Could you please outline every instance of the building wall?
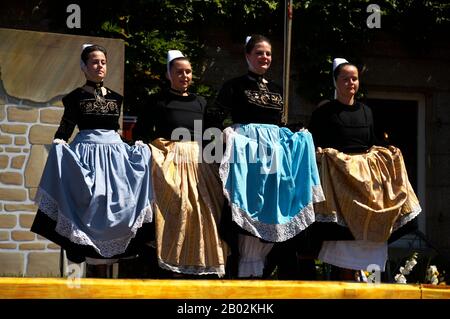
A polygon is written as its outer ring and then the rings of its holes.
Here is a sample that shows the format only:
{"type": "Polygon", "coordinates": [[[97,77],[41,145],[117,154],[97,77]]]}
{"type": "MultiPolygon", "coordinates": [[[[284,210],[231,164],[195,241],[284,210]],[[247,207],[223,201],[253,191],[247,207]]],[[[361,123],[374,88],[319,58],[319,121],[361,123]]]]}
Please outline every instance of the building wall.
{"type": "MultiPolygon", "coordinates": [[[[423,164],[425,199],[425,203],[423,203],[425,224],[424,233],[431,244],[439,249],[441,253],[450,256],[450,212],[448,208],[450,201],[450,138],[450,82],[447,77],[450,72],[450,46],[445,42],[439,39],[429,42],[429,45],[418,50],[412,50],[401,46],[400,41],[386,36],[383,41],[379,41],[373,44],[371,49],[364,53],[364,71],[362,75],[362,80],[367,88],[368,94],[372,91],[380,91],[400,93],[406,96],[421,95],[425,102],[424,119],[418,119],[424,121],[424,151],[422,160],[423,164]]],[[[400,120],[399,126],[403,125],[400,120]]]]}
{"type": "Polygon", "coordinates": [[[46,160],[49,148],[63,113],[62,96],[84,83],[84,77],[79,67],[79,57],[82,43],[97,43],[107,48],[109,70],[106,85],[119,93],[123,93],[124,47],[123,42],[119,40],[63,35],[48,33],[0,29],[0,115],[0,276],[58,276],[60,248],[53,243],[29,231],[37,209],[33,201],[46,160]]]}

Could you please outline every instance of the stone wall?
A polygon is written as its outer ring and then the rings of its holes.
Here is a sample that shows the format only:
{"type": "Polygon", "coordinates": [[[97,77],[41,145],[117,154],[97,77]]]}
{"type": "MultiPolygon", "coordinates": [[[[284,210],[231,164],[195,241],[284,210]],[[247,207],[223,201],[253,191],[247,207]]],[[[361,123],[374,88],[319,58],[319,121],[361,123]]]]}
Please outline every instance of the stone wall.
{"type": "Polygon", "coordinates": [[[33,200],[47,156],[49,145],[58,126],[63,110],[60,101],[40,107],[30,106],[19,100],[10,99],[3,90],[0,94],[0,198],[0,275],[10,275],[45,276],[58,274],[59,247],[29,231],[37,208],[34,204],[33,200]]]}
{"type": "Polygon", "coordinates": [[[36,32],[0,29],[0,92],[0,276],[59,276],[60,247],[42,237],[30,232],[31,227],[37,208],[33,201],[47,157],[47,154],[63,113],[62,96],[83,83],[84,78],[79,68],[79,49],[83,43],[99,43],[108,49],[108,64],[112,62],[117,65],[108,77],[107,86],[123,93],[123,65],[124,57],[123,42],[119,40],[73,36],[36,32]],[[40,59],[29,60],[30,52],[45,50],[39,55],[45,55],[50,64],[43,65],[40,59]],[[22,59],[27,61],[21,76],[17,78],[18,69],[13,67],[22,59]],[[67,56],[72,56],[75,47],[76,56],[68,63],[67,56]],[[36,83],[35,74],[40,74],[36,83]],[[31,88],[23,84],[32,83],[31,88]]]}

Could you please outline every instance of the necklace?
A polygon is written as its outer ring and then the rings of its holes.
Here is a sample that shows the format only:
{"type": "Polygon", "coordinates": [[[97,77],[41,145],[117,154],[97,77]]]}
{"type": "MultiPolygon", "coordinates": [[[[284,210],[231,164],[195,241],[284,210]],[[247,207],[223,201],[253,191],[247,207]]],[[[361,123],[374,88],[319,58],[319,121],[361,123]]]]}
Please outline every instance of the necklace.
{"type": "Polygon", "coordinates": [[[96,102],[105,102],[105,100],[102,89],[103,85],[103,81],[98,83],[88,80],[87,80],[85,85],[90,87],[94,88],[94,95],[96,102]]]}
{"type": "Polygon", "coordinates": [[[168,91],[170,91],[178,95],[184,96],[182,95],[186,93],[187,93],[187,89],[183,91],[174,89],[172,87],[168,89],[170,90],[168,91]]]}

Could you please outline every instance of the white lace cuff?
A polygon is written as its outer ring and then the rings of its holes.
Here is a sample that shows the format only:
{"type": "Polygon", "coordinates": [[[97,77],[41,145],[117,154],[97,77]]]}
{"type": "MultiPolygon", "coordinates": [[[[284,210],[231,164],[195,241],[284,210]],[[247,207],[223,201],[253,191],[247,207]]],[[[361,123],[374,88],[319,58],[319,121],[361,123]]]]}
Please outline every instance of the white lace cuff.
{"type": "Polygon", "coordinates": [[[136,142],[135,140],[135,146],[142,146],[142,147],[147,145],[141,140],[137,140],[136,142]]]}
{"type": "Polygon", "coordinates": [[[65,140],[56,138],[56,139],[53,140],[53,143],[62,144],[67,144],[67,142],[65,140]]]}

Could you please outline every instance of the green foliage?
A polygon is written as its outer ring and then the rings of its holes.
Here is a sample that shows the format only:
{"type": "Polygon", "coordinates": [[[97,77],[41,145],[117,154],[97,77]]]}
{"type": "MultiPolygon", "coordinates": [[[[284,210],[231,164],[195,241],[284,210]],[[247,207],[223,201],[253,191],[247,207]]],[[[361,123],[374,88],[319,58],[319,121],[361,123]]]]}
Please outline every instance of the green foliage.
{"type": "MultiPolygon", "coordinates": [[[[361,68],[362,56],[367,53],[373,54],[373,44],[376,40],[395,39],[409,54],[425,54],[432,40],[440,37],[448,37],[450,12],[450,4],[442,4],[438,1],[406,0],[382,0],[374,2],[369,0],[348,0],[336,2],[323,0],[296,1],[293,24],[293,55],[297,61],[301,61],[298,78],[294,80],[301,95],[311,101],[318,102],[323,99],[332,97],[332,84],[331,65],[333,57],[344,57],[361,68]],[[368,17],[367,6],[372,3],[378,4],[381,10],[381,28],[368,29],[366,22],[368,17]]],[[[360,93],[365,94],[363,79],[360,93]]]]}
{"type": "Polygon", "coordinates": [[[211,86],[206,83],[199,83],[205,69],[203,65],[205,58],[201,36],[205,31],[205,26],[236,26],[236,29],[231,28],[231,32],[237,34],[236,38],[242,39],[246,33],[242,25],[249,25],[253,22],[270,17],[272,12],[279,8],[279,2],[267,0],[261,1],[254,0],[243,3],[232,1],[216,0],[196,1],[164,0],[166,1],[140,0],[121,7],[117,14],[113,15],[101,23],[102,36],[121,38],[125,41],[125,52],[126,56],[125,67],[125,105],[124,109],[126,113],[133,113],[135,108],[140,104],[144,103],[148,96],[160,90],[168,82],[165,78],[166,68],[166,54],[169,49],[178,49],[190,58],[193,67],[194,83],[192,87],[193,91],[206,97],[213,97],[215,92],[211,86]],[[236,17],[240,18],[236,24],[236,17]]]}
{"type": "MultiPolygon", "coordinates": [[[[179,49],[190,57],[193,66],[195,84],[193,89],[212,97],[215,93],[208,83],[200,83],[206,68],[205,39],[214,35],[215,29],[236,43],[241,43],[245,36],[252,33],[262,33],[279,43],[283,42],[285,6],[284,1],[274,0],[141,0],[114,2],[107,0],[92,1],[78,0],[82,14],[82,29],[70,29],[66,27],[66,9],[68,1],[40,1],[37,7],[34,1],[17,4],[6,2],[0,13],[0,27],[23,28],[34,30],[120,38],[126,43],[125,90],[125,112],[130,113],[147,95],[157,91],[165,84],[165,58],[167,49],[179,49]]],[[[394,38],[409,54],[419,56],[432,49],[433,39],[447,40],[449,34],[450,16],[450,4],[436,0],[346,0],[340,1],[320,0],[294,1],[291,65],[297,67],[298,78],[292,78],[296,93],[313,102],[332,97],[331,62],[334,57],[344,57],[360,66],[363,54],[372,53],[374,41],[394,38]],[[375,3],[381,8],[381,29],[371,29],[367,27],[367,5],[375,3]]],[[[364,94],[364,77],[361,90],[364,94]]]]}
{"type": "MultiPolygon", "coordinates": [[[[212,87],[199,81],[203,76],[205,55],[203,44],[209,27],[220,28],[230,35],[232,40],[239,42],[247,35],[253,33],[261,33],[273,38],[282,39],[284,20],[284,2],[273,0],[250,0],[245,2],[228,0],[183,1],[179,0],[140,0],[121,7],[118,14],[103,22],[102,29],[108,36],[120,37],[126,41],[126,77],[125,81],[126,101],[126,111],[132,113],[135,105],[141,103],[147,95],[159,90],[165,84],[165,57],[168,49],[179,49],[190,57],[194,71],[194,89],[198,93],[212,98],[215,93],[212,87]]],[[[325,0],[311,0],[307,1],[294,1],[294,10],[292,40],[292,58],[298,66],[298,77],[293,79],[297,93],[314,103],[332,96],[331,64],[334,57],[345,57],[361,67],[363,52],[370,52],[373,41],[387,36],[400,40],[405,49],[419,54],[427,49],[429,41],[440,32],[444,35],[450,23],[449,5],[434,1],[409,0],[405,1],[393,0],[381,0],[377,2],[381,9],[381,29],[369,29],[366,24],[368,16],[367,7],[373,1],[367,0],[346,0],[337,2],[325,0]]],[[[365,92],[363,80],[360,94],[365,92]]]]}

